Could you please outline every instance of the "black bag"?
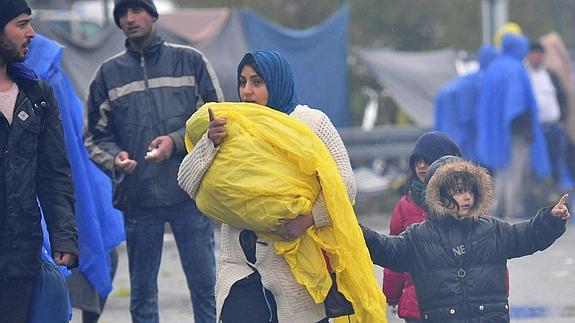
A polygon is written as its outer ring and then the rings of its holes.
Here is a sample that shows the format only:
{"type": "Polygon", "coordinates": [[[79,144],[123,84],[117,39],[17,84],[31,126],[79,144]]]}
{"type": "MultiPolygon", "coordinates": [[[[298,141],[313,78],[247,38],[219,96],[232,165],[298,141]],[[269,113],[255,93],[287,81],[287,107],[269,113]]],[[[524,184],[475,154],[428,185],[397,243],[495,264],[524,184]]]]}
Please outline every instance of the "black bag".
{"type": "Polygon", "coordinates": [[[335,273],[331,273],[332,285],[328,293],[324,302],[326,316],[329,318],[336,318],[336,317],[352,315],[354,314],[353,306],[345,297],[341,292],[337,290],[336,278],[335,273]]]}
{"type": "Polygon", "coordinates": [[[239,236],[240,245],[243,251],[246,258],[250,264],[249,264],[252,269],[256,261],[256,248],[257,236],[254,231],[248,230],[242,230],[239,236]]]}

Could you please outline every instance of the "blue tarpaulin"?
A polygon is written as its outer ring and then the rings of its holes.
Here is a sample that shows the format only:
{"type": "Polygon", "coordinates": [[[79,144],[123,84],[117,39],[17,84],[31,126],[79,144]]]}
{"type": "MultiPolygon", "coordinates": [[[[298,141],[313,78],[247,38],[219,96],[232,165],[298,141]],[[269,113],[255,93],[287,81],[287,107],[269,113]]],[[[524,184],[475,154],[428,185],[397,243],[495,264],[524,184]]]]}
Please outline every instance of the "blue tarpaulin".
{"type": "Polygon", "coordinates": [[[350,112],[348,108],[347,67],[347,56],[349,5],[344,5],[343,7],[322,23],[314,27],[303,30],[293,30],[278,25],[264,19],[250,9],[242,9],[242,16],[246,36],[250,49],[273,49],[284,55],[290,63],[293,70],[299,102],[321,110],[327,114],[336,127],[351,126],[350,112]]]}
{"type": "Polygon", "coordinates": [[[79,269],[88,279],[101,296],[107,296],[112,289],[110,270],[111,266],[108,255],[110,251],[125,239],[121,213],[112,207],[110,181],[89,159],[83,144],[83,104],[76,94],[69,79],[60,67],[62,48],[58,43],[40,35],[36,35],[30,47],[30,51],[25,63],[36,71],[39,76],[50,83],[53,89],[62,117],[67,150],[73,174],[76,201],[75,206],[76,218],[79,234],[80,262],[79,269]]]}
{"type": "MultiPolygon", "coordinates": [[[[203,52],[209,60],[217,74],[227,101],[238,101],[236,67],[246,51],[258,49],[274,49],[286,56],[293,68],[300,103],[309,105],[325,112],[338,127],[351,125],[351,114],[349,109],[347,75],[347,45],[348,41],[349,5],[345,5],[321,24],[305,30],[294,30],[277,25],[260,16],[250,9],[230,10],[227,20],[217,35],[213,35],[211,41],[195,44],[192,39],[185,38],[191,27],[184,23],[187,19],[180,19],[181,24],[170,24],[170,30],[163,27],[161,16],[157,26],[158,33],[168,42],[194,46],[203,52]]],[[[125,49],[124,45],[125,37],[122,31],[113,24],[102,29],[97,36],[85,41],[75,40],[57,28],[53,28],[40,18],[33,23],[36,31],[65,45],[64,56],[62,66],[72,81],[80,98],[85,96],[92,77],[102,61],[125,49]]],[[[187,15],[183,10],[171,14],[187,15]]]]}

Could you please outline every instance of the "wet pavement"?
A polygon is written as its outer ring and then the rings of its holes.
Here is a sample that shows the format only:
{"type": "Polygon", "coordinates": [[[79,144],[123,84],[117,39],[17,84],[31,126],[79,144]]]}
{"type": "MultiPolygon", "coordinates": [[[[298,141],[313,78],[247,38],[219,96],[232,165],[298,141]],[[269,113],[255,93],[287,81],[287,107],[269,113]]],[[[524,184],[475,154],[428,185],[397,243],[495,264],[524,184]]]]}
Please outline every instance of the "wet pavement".
{"type": "MultiPolygon", "coordinates": [[[[575,245],[575,222],[568,224],[568,229],[564,236],[546,251],[529,256],[509,261],[508,265],[510,273],[510,301],[512,322],[564,323],[575,322],[575,254],[573,246],[575,245]]],[[[171,235],[166,233],[159,278],[159,293],[160,319],[162,323],[193,322],[193,315],[183,272],[180,265],[176,247],[171,235]]],[[[129,294],[130,290],[125,245],[120,245],[119,250],[119,263],[113,289],[99,323],[131,323],[129,311],[129,294]]],[[[388,232],[389,216],[376,214],[358,216],[361,222],[374,229],[384,233],[388,232]]],[[[81,323],[81,312],[75,309],[72,323],[81,323]]],[[[404,322],[396,317],[388,311],[388,319],[389,323],[404,322]]],[[[379,267],[374,267],[380,281],[383,270],[379,267]]],[[[216,229],[216,247],[219,247],[219,231],[216,229]]]]}

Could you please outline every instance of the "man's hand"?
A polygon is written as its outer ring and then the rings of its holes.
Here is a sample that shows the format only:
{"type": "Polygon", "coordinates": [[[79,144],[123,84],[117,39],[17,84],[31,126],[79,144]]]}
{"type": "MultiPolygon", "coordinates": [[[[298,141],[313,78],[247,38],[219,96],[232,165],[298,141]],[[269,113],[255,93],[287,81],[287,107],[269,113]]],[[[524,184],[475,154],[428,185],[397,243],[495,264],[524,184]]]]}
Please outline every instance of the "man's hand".
{"type": "Polygon", "coordinates": [[[56,263],[57,264],[63,266],[71,266],[75,264],[77,259],[75,255],[71,253],[63,252],[53,252],[53,258],[56,263]]]}
{"type": "Polygon", "coordinates": [[[131,173],[135,170],[137,165],[137,161],[130,159],[129,156],[128,152],[124,151],[119,152],[114,159],[114,164],[116,168],[122,172],[127,174],[131,173]]]}
{"type": "Polygon", "coordinates": [[[278,235],[284,239],[289,240],[293,240],[298,238],[304,234],[310,226],[311,227],[314,223],[313,216],[309,215],[300,215],[292,220],[281,220],[282,224],[276,233],[278,235]]]}
{"type": "Polygon", "coordinates": [[[161,162],[170,158],[174,149],[174,143],[171,137],[166,135],[167,136],[161,136],[157,137],[152,141],[148,147],[148,152],[144,158],[146,161],[151,162],[157,163],[161,162]]]}
{"type": "Polygon", "coordinates": [[[218,147],[223,141],[227,134],[225,127],[227,120],[226,118],[215,118],[213,111],[208,107],[209,120],[210,122],[207,136],[213,142],[214,147],[218,147]]]}
{"type": "Polygon", "coordinates": [[[568,220],[570,217],[570,213],[566,205],[568,198],[568,194],[564,194],[559,201],[553,208],[551,212],[553,216],[560,217],[564,220],[568,220]]]}

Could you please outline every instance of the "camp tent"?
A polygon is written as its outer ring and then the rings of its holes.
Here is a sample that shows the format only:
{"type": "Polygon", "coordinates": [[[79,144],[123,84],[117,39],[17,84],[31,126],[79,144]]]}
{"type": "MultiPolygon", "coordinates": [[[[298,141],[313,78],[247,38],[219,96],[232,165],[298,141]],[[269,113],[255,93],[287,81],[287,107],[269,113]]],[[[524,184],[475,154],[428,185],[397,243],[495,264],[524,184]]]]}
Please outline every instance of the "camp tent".
{"type": "Polygon", "coordinates": [[[354,51],[372,72],[382,87],[386,88],[390,93],[392,98],[399,104],[402,109],[415,124],[424,128],[432,128],[434,124],[434,103],[435,97],[441,87],[457,76],[456,65],[458,58],[457,50],[450,48],[431,51],[413,52],[397,51],[387,48],[355,48],[354,51]]]}
{"type": "MultiPolygon", "coordinates": [[[[226,99],[230,101],[238,100],[236,67],[244,53],[249,50],[265,48],[278,50],[288,58],[293,68],[300,102],[310,105],[324,111],[332,120],[336,126],[350,126],[350,116],[348,107],[346,66],[347,62],[347,36],[349,5],[345,5],[319,25],[305,30],[292,30],[277,25],[259,16],[249,9],[212,8],[208,9],[183,9],[167,14],[160,15],[158,22],[158,33],[167,41],[196,47],[206,55],[217,73],[226,99]]],[[[101,62],[124,50],[125,36],[115,24],[111,24],[102,29],[96,36],[87,41],[77,42],[65,33],[53,28],[45,21],[38,19],[33,22],[37,32],[57,41],[65,47],[62,60],[62,66],[71,79],[79,97],[85,98],[90,81],[101,62]]]]}

